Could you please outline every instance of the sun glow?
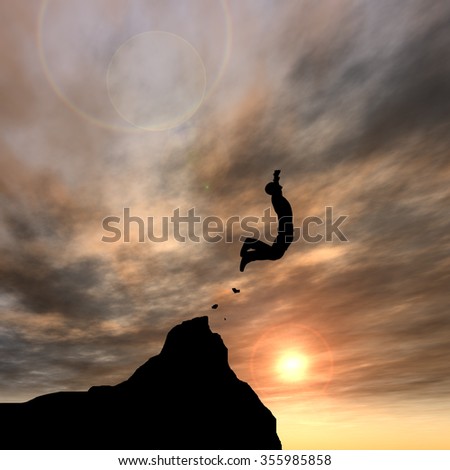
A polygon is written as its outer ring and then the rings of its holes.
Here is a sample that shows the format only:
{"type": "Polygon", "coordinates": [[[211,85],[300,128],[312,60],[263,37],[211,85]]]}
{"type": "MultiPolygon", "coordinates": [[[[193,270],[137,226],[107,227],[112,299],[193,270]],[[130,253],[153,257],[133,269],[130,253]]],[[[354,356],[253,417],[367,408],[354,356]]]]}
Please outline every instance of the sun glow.
{"type": "Polygon", "coordinates": [[[277,371],[281,380],[286,381],[292,382],[297,381],[304,380],[305,378],[308,367],[308,362],[307,358],[303,355],[299,353],[295,352],[289,352],[282,355],[279,360],[277,364],[277,371]]]}

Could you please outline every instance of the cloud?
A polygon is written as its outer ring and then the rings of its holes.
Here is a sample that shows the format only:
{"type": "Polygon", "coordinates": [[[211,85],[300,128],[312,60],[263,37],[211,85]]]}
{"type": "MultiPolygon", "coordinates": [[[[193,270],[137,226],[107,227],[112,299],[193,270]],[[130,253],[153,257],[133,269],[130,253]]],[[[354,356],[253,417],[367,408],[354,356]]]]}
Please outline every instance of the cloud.
{"type": "MultiPolygon", "coordinates": [[[[291,73],[292,87],[287,87],[285,102],[289,101],[299,128],[306,128],[309,132],[327,125],[328,135],[316,135],[328,144],[319,157],[327,166],[352,158],[366,159],[372,155],[404,149],[404,156],[414,157],[425,148],[415,148],[419,139],[428,149],[437,147],[439,141],[447,141],[448,111],[448,67],[439,60],[446,55],[450,46],[444,26],[450,12],[444,2],[438,2],[433,10],[424,15],[422,1],[406,6],[400,2],[379,2],[375,5],[365,1],[356,7],[352,2],[342,2],[337,14],[343,17],[343,22],[327,21],[322,24],[319,36],[313,34],[315,24],[309,25],[302,32],[303,41],[297,41],[298,57],[291,73]],[[397,20],[399,15],[406,19],[400,27],[397,20]]],[[[312,145],[309,150],[317,154],[312,145]]]]}

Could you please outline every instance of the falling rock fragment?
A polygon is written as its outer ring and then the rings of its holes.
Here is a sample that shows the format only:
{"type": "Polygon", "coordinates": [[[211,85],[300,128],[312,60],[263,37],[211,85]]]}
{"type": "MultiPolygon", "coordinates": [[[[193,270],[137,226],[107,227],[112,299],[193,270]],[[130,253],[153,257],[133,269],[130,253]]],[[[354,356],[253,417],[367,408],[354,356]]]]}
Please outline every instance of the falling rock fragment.
{"type": "Polygon", "coordinates": [[[213,309],[217,309],[218,308],[218,304],[215,304],[210,307],[213,309]]]}
{"type": "Polygon", "coordinates": [[[233,293],[240,293],[240,289],[235,288],[233,287],[232,289],[233,293]]]}

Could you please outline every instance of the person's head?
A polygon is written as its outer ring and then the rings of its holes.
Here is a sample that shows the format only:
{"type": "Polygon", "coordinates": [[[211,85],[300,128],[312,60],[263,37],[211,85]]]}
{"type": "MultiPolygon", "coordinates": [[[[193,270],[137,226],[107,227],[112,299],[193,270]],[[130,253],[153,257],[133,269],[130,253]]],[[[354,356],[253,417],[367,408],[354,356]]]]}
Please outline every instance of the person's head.
{"type": "Polygon", "coordinates": [[[273,182],[269,182],[265,187],[265,192],[269,195],[281,194],[282,190],[282,186],[273,182]]]}

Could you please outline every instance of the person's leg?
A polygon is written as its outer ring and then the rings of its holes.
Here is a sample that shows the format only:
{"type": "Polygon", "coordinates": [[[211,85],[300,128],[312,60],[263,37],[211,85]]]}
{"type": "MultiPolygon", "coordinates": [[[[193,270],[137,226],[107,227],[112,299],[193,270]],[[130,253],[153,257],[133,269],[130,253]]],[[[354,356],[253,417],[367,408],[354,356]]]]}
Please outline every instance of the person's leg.
{"type": "Polygon", "coordinates": [[[257,239],[253,238],[246,238],[240,252],[241,257],[246,253],[250,251],[261,251],[262,253],[267,252],[268,248],[269,250],[271,246],[257,239]]]}
{"type": "Polygon", "coordinates": [[[265,243],[259,240],[253,239],[252,238],[253,242],[243,246],[248,246],[246,251],[241,250],[241,255],[242,257],[240,265],[240,271],[243,272],[246,265],[250,262],[258,260],[265,260],[272,259],[272,246],[265,243]]]}

